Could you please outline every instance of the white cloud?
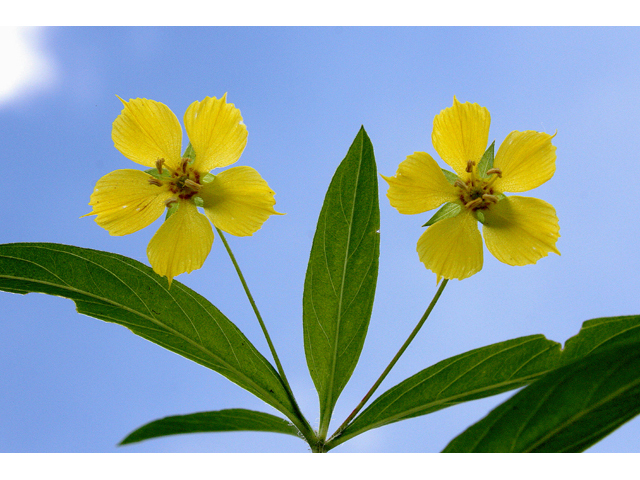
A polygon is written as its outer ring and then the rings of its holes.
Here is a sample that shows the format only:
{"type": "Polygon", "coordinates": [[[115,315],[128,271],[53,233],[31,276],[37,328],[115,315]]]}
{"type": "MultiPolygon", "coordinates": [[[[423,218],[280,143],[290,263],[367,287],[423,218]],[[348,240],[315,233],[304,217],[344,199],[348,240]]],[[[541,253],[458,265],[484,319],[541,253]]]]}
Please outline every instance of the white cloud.
{"type": "Polygon", "coordinates": [[[42,29],[38,28],[16,27],[0,27],[0,64],[4,73],[0,76],[0,105],[52,85],[54,78],[54,68],[50,58],[47,58],[42,45],[42,29]]]}

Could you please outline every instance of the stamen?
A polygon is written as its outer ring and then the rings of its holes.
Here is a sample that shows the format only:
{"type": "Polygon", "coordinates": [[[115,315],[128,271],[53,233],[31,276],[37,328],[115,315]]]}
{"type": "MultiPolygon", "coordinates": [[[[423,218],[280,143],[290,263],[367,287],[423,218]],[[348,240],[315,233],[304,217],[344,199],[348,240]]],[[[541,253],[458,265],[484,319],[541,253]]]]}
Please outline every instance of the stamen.
{"type": "Polygon", "coordinates": [[[173,204],[178,202],[178,198],[177,197],[173,197],[164,201],[165,206],[169,207],[173,204]]]}
{"type": "Polygon", "coordinates": [[[486,183],[484,188],[487,189],[491,187],[495,182],[498,178],[501,178],[501,175],[497,174],[493,176],[492,176],[488,182],[486,183]]]}
{"type": "Polygon", "coordinates": [[[148,181],[148,183],[152,185],[159,186],[159,187],[163,185],[163,182],[155,178],[149,178],[148,181]]]}
{"type": "Polygon", "coordinates": [[[186,157],[182,159],[182,161],[181,165],[182,171],[186,171],[186,168],[190,160],[190,159],[186,157]]]}
{"type": "Polygon", "coordinates": [[[470,208],[470,209],[482,203],[483,199],[481,198],[477,198],[473,200],[466,203],[465,206],[466,208],[470,208]]]}
{"type": "Polygon", "coordinates": [[[155,164],[159,174],[162,174],[163,170],[163,165],[165,161],[164,158],[160,158],[156,160],[155,164]]]}
{"type": "Polygon", "coordinates": [[[464,190],[468,193],[469,191],[469,189],[466,183],[461,181],[460,179],[457,179],[454,184],[454,186],[458,187],[464,190]]]}
{"type": "Polygon", "coordinates": [[[475,167],[475,162],[471,160],[470,159],[467,163],[466,170],[467,173],[471,173],[473,170],[474,165],[475,167]]]}
{"type": "Polygon", "coordinates": [[[499,199],[498,198],[497,196],[489,194],[483,194],[482,197],[483,200],[486,201],[490,202],[497,203],[499,199]]]}
{"type": "Polygon", "coordinates": [[[501,169],[497,168],[491,168],[493,169],[489,169],[486,173],[487,175],[491,175],[495,174],[496,175],[500,178],[502,178],[502,173],[501,169]]]}
{"type": "Polygon", "coordinates": [[[186,179],[184,182],[185,185],[198,193],[202,187],[203,186],[195,182],[190,179],[186,179]]]}

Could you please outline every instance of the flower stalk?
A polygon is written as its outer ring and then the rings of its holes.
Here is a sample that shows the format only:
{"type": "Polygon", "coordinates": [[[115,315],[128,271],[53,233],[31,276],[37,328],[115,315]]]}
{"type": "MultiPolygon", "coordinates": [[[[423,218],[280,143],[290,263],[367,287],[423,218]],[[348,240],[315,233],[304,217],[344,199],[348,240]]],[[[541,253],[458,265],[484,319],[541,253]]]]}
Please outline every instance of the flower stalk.
{"type": "Polygon", "coordinates": [[[430,315],[448,282],[448,279],[444,279],[426,310],[414,329],[402,346],[382,373],[361,401],[337,430],[327,443],[327,450],[336,446],[341,443],[340,439],[340,435],[368,401],[406,350],[418,333],[430,315]]]}
{"type": "Polygon", "coordinates": [[[303,425],[296,425],[301,431],[304,437],[311,443],[316,441],[316,436],[311,427],[299,408],[273,343],[254,299],[238,263],[222,231],[216,227],[216,230],[221,239],[232,262],[248,299],[250,303],[264,335],[277,368],[279,374],[295,409],[297,416],[303,425]]]}

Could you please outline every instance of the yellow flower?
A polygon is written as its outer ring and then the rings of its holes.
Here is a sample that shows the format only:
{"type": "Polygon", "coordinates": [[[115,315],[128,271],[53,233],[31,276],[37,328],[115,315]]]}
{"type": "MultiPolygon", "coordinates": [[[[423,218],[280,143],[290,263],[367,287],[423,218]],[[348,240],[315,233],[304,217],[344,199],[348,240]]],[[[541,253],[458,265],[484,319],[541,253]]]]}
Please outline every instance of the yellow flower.
{"type": "Polygon", "coordinates": [[[274,193],[255,169],[244,166],[231,168],[214,176],[208,173],[212,169],[231,165],[239,159],[247,143],[247,129],[243,123],[240,111],[232,104],[226,103],[226,94],[220,99],[207,97],[201,102],[196,101],[189,106],[184,116],[184,124],[196,159],[181,157],[182,131],[178,119],[166,105],[152,100],[138,98],[123,102],[124,108],[113,124],[112,137],[115,147],[126,157],[143,166],[155,168],[151,173],[130,169],[113,171],[98,180],[90,200],[96,222],[112,235],[126,235],[137,231],[149,225],[162,215],[167,207],[178,207],[161,226],[152,238],[147,249],[149,261],[155,272],[168,278],[170,284],[173,277],[200,268],[210,251],[214,237],[212,223],[221,230],[237,236],[250,236],[260,228],[270,215],[279,214],[274,209],[274,193]],[[198,211],[197,206],[203,206],[205,216],[198,211]]]}
{"type": "Polygon", "coordinates": [[[466,279],[481,270],[483,263],[482,239],[476,221],[483,223],[483,234],[487,248],[498,260],[510,265],[522,265],[533,264],[550,252],[560,254],[555,245],[560,233],[555,208],[540,199],[518,196],[504,197],[503,192],[522,192],[538,187],[552,177],[555,171],[556,147],[551,144],[553,136],[535,131],[512,131],[504,141],[495,156],[493,167],[485,171],[478,168],[487,147],[490,122],[489,110],[476,104],[461,103],[454,97],[453,106],[442,111],[435,117],[432,138],[434,148],[445,162],[454,169],[457,177],[450,173],[448,178],[430,155],[423,152],[416,152],[401,163],[394,177],[383,177],[389,184],[388,197],[392,206],[404,215],[422,213],[446,203],[445,209],[451,213],[431,225],[420,237],[417,247],[420,260],[441,279],[466,279]]]}

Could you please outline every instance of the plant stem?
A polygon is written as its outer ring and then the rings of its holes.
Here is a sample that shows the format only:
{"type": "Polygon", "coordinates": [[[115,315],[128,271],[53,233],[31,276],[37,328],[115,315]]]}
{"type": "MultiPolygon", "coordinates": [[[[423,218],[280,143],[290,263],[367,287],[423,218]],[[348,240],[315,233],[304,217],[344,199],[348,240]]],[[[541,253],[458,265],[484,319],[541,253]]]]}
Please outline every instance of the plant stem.
{"type": "Polygon", "coordinates": [[[416,326],[402,346],[378,379],[360,402],[343,423],[336,431],[327,444],[330,449],[339,443],[334,443],[350,422],[364,406],[380,385],[416,336],[429,316],[448,282],[448,279],[444,279],[428,307],[416,326]]]}
{"type": "Polygon", "coordinates": [[[308,441],[316,440],[315,433],[302,413],[298,406],[287,378],[265,324],[258,309],[240,268],[230,247],[222,231],[217,227],[215,227],[217,232],[221,239],[235,268],[242,285],[259,323],[267,342],[279,374],[285,387],[296,410],[296,414],[303,423],[301,432],[308,441]]]}

